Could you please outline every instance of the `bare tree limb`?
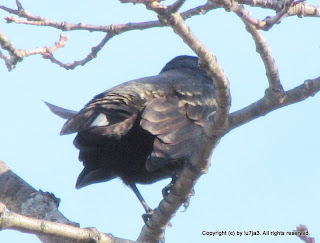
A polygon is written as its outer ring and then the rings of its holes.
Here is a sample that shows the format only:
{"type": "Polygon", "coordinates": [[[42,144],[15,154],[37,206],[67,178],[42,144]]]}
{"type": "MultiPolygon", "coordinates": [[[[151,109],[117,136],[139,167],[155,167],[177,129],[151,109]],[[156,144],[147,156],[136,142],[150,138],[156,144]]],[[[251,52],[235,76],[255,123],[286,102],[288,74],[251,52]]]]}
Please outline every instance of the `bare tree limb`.
{"type": "Polygon", "coordinates": [[[227,10],[225,11],[231,11],[235,13],[244,21],[253,25],[258,29],[261,29],[266,31],[272,28],[274,25],[279,23],[281,19],[287,16],[289,11],[291,7],[296,6],[296,2],[293,1],[295,0],[287,0],[286,4],[283,7],[275,16],[271,17],[267,17],[263,20],[262,21],[254,18],[251,16],[249,11],[248,11],[241,5],[238,2],[230,0],[209,0],[211,1],[222,6],[227,10]]]}
{"type": "MultiPolygon", "coordinates": [[[[82,23],[76,24],[65,22],[58,22],[50,20],[40,16],[36,16],[24,10],[20,2],[17,0],[17,10],[0,5],[0,9],[16,15],[27,20],[20,19],[13,16],[9,16],[5,18],[8,23],[25,24],[30,25],[51,27],[65,31],[80,30],[106,32],[107,34],[97,46],[91,48],[91,52],[84,59],[76,61],[72,63],[64,63],[56,59],[52,54],[53,50],[52,48],[47,51],[40,50],[39,48],[33,51],[16,50],[6,36],[0,34],[0,44],[4,42],[4,46],[9,46],[2,49],[11,49],[10,56],[6,56],[0,51],[0,58],[4,60],[9,71],[13,69],[17,63],[23,59],[23,57],[36,54],[41,54],[44,58],[48,59],[53,63],[59,65],[59,66],[68,70],[73,69],[79,65],[83,66],[97,56],[98,53],[110,39],[116,35],[133,30],[142,30],[150,28],[165,26],[159,21],[152,21],[136,23],[118,24],[116,25],[98,26],[82,23]]],[[[208,3],[186,11],[182,14],[183,18],[189,18],[195,15],[203,14],[217,7],[217,6],[209,2],[208,3]]],[[[183,4],[183,1],[178,1],[170,7],[175,11],[183,4]]],[[[58,45],[56,42],[56,46],[63,47],[67,38],[66,36],[62,41],[61,37],[58,45]]]]}
{"type": "Polygon", "coordinates": [[[289,105],[299,102],[313,96],[320,91],[320,76],[318,78],[307,80],[299,86],[284,93],[284,99],[280,102],[272,102],[266,97],[263,98],[242,109],[237,111],[230,114],[230,119],[228,132],[233,129],[242,125],[250,121],[265,115],[275,110],[283,107],[289,105]]]}
{"type": "MultiPolygon", "coordinates": [[[[288,12],[288,16],[309,17],[320,17],[320,6],[317,6],[309,5],[303,1],[296,1],[296,3],[302,3],[300,4],[295,4],[290,8],[288,12]]],[[[237,2],[241,4],[245,4],[254,7],[258,7],[262,8],[275,10],[277,12],[281,11],[283,8],[283,2],[285,1],[277,0],[236,0],[237,2]]]]}
{"type": "MultiPolygon", "coordinates": [[[[60,201],[60,199],[57,199],[53,194],[47,193],[41,191],[37,191],[27,183],[9,169],[3,161],[0,161],[0,202],[6,205],[11,212],[15,212],[29,217],[41,219],[58,222],[71,225],[77,226],[77,224],[70,221],[61,214],[57,209],[60,201]]],[[[50,237],[38,236],[42,241],[48,243],[71,243],[68,241],[63,241],[65,240],[58,241],[54,238],[50,237]]]]}
{"type": "MultiPolygon", "coordinates": [[[[54,242],[58,242],[58,238],[63,239],[63,242],[69,241],[72,242],[82,242],[117,243],[133,243],[133,241],[116,238],[111,235],[102,233],[98,231],[94,228],[89,228],[83,229],[69,225],[33,218],[28,217],[12,212],[7,212],[4,204],[0,203],[0,229],[10,229],[17,230],[23,233],[31,233],[37,235],[45,236],[49,237],[54,238],[54,242]]],[[[49,242],[46,239],[45,242],[49,242]]]]}
{"type": "MultiPolygon", "coordinates": [[[[11,9],[4,6],[0,4],[0,9],[28,20],[24,20],[11,16],[6,17],[7,23],[26,24],[28,25],[45,26],[51,27],[65,31],[84,30],[92,32],[94,31],[103,32],[113,32],[116,34],[120,34],[132,30],[143,30],[151,28],[160,27],[165,26],[159,21],[151,21],[134,23],[105,25],[101,25],[99,26],[81,23],[77,24],[66,22],[60,22],[49,20],[43,17],[34,15],[29,12],[25,11],[11,9]]],[[[219,6],[208,1],[206,4],[190,9],[182,13],[181,14],[184,19],[190,18],[196,15],[203,14],[207,13],[209,11],[219,7],[219,6]]],[[[175,8],[175,4],[173,7],[175,8]]]]}
{"type": "Polygon", "coordinates": [[[304,3],[298,4],[290,8],[288,12],[288,16],[308,17],[320,17],[320,6],[317,6],[309,5],[303,2],[304,3]]]}
{"type": "Polygon", "coordinates": [[[252,25],[243,20],[244,23],[246,27],[246,29],[251,35],[256,45],[256,51],[259,53],[262,60],[264,64],[266,71],[266,75],[269,83],[269,87],[267,91],[266,90],[266,95],[272,100],[276,102],[281,102],[281,101],[284,97],[284,91],[282,86],[280,80],[278,69],[268,44],[262,34],[252,25]]]}
{"type": "Polygon", "coordinates": [[[0,161],[0,230],[5,229],[14,229],[26,233],[32,233],[37,235],[41,241],[48,243],[59,243],[86,242],[131,243],[131,241],[118,238],[98,232],[95,228],[86,229],[81,229],[78,224],[70,221],[61,214],[58,210],[60,199],[57,199],[53,194],[41,191],[37,191],[9,169],[3,161],[0,161]],[[6,211],[5,205],[7,205],[10,212],[6,211]]]}
{"type": "Polygon", "coordinates": [[[93,59],[96,58],[98,53],[111,38],[114,37],[114,34],[111,34],[107,33],[100,43],[96,46],[91,48],[91,52],[87,55],[87,57],[82,60],[78,61],[74,61],[73,63],[63,63],[59,61],[53,57],[52,53],[48,52],[48,53],[43,54],[43,58],[48,59],[53,63],[58,64],[59,66],[64,68],[68,70],[71,70],[80,65],[82,66],[84,65],[93,59]]]}
{"type": "MultiPolygon", "coordinates": [[[[26,20],[21,19],[11,16],[6,17],[7,23],[12,23],[51,27],[65,31],[80,30],[104,32],[108,33],[102,41],[96,47],[92,47],[92,51],[84,59],[76,61],[72,63],[64,63],[54,58],[51,51],[44,53],[43,49],[38,49],[34,51],[25,51],[15,49],[12,44],[8,46],[13,47],[9,57],[0,52],[0,58],[4,60],[8,70],[12,70],[18,62],[27,56],[37,54],[44,54],[43,57],[48,59],[52,62],[66,69],[73,69],[80,65],[84,65],[95,57],[108,40],[117,35],[132,30],[142,30],[166,25],[160,21],[153,21],[102,26],[97,26],[83,23],[75,24],[64,22],[58,22],[50,20],[40,16],[35,16],[24,9],[18,0],[16,1],[17,9],[12,9],[0,4],[0,9],[26,19],[26,20]]],[[[308,5],[301,0],[296,1],[292,0],[279,1],[261,0],[237,0],[237,2],[228,0],[210,0],[205,4],[194,8],[184,12],[179,15],[184,19],[200,14],[204,14],[211,10],[222,6],[229,11],[233,11],[237,14],[244,20],[259,29],[267,30],[280,21],[283,17],[288,16],[296,15],[300,17],[307,16],[320,16],[320,7],[308,5]],[[250,15],[239,3],[272,9],[278,12],[274,17],[268,17],[261,21],[253,18],[250,15]]],[[[183,4],[185,0],[178,0],[166,9],[172,12],[176,12],[183,4]]],[[[147,5],[154,4],[159,4],[160,1],[145,0],[133,1],[127,0],[121,2],[144,3],[147,5]]],[[[60,37],[59,48],[64,46],[66,39],[62,41],[60,37]]],[[[2,43],[12,43],[7,39],[0,38],[2,43]]],[[[1,38],[5,35],[1,33],[1,38]]]]}
{"type": "MultiPolygon", "coordinates": [[[[41,16],[36,16],[24,10],[19,10],[11,9],[0,4],[0,9],[12,14],[19,16],[20,18],[24,18],[27,20],[24,20],[11,16],[6,17],[7,23],[25,24],[29,25],[44,26],[52,27],[63,31],[84,30],[92,32],[94,31],[103,32],[115,32],[115,34],[120,34],[127,31],[134,30],[142,30],[151,28],[165,26],[159,21],[153,21],[143,22],[112,25],[101,25],[99,26],[81,23],[77,24],[66,22],[59,22],[50,20],[45,18],[41,16]]],[[[182,13],[183,18],[186,19],[196,15],[203,14],[209,11],[218,7],[217,5],[208,2],[205,4],[188,10],[182,13]]],[[[172,7],[180,7],[174,5],[172,7]]]]}
{"type": "Polygon", "coordinates": [[[29,13],[25,12],[22,17],[28,19],[26,20],[20,19],[13,16],[6,17],[7,23],[11,23],[31,25],[40,26],[46,26],[51,27],[65,31],[83,30],[92,32],[96,31],[101,32],[114,32],[115,34],[119,34],[127,31],[134,30],[142,30],[150,28],[158,27],[162,26],[159,21],[152,21],[136,23],[119,24],[115,25],[110,25],[102,26],[104,25],[99,26],[87,24],[82,23],[76,24],[65,22],[58,22],[46,19],[42,17],[34,16],[29,13]]]}
{"type": "Polygon", "coordinates": [[[7,67],[9,71],[13,69],[18,62],[19,62],[25,57],[32,55],[41,54],[46,56],[47,55],[52,55],[52,53],[61,48],[65,46],[68,39],[69,38],[61,34],[60,37],[59,41],[54,44],[53,46],[49,47],[44,47],[38,48],[31,50],[26,50],[16,49],[9,39],[2,33],[0,31],[0,44],[1,48],[7,51],[11,55],[9,56],[5,56],[1,51],[0,54],[0,58],[4,60],[7,67]]]}
{"type": "MultiPolygon", "coordinates": [[[[244,9],[241,5],[235,2],[231,2],[228,0],[219,0],[215,2],[220,2],[226,9],[226,10],[235,12],[242,20],[246,26],[246,30],[250,33],[256,45],[256,50],[259,54],[265,66],[267,76],[269,83],[268,96],[269,94],[270,99],[274,99],[279,100],[283,99],[283,93],[284,91],[280,81],[278,69],[275,62],[270,49],[264,37],[256,28],[261,27],[261,26],[256,27],[257,23],[256,21],[250,17],[250,13],[244,9]]],[[[290,1],[290,7],[293,3],[293,1],[290,1]]],[[[272,25],[268,25],[269,27],[272,25]]],[[[284,10],[287,11],[288,9],[284,10]]]]}

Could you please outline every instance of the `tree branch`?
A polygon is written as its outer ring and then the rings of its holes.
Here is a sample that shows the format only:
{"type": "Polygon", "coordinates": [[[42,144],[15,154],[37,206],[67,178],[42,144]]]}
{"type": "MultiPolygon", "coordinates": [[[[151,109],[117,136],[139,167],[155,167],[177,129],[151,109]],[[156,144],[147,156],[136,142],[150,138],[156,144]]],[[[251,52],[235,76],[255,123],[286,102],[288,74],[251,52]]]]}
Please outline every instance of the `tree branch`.
{"type": "Polygon", "coordinates": [[[105,234],[98,232],[95,228],[85,229],[81,229],[78,224],[70,221],[61,214],[58,210],[60,199],[57,199],[53,194],[36,190],[9,169],[2,160],[0,162],[0,230],[5,229],[12,229],[27,233],[32,233],[37,235],[41,241],[48,243],[60,243],[85,242],[132,243],[132,241],[116,238],[110,235],[105,234]],[[7,205],[10,212],[6,211],[5,205],[7,205]]]}
{"type": "Polygon", "coordinates": [[[9,56],[5,56],[1,51],[0,54],[0,58],[4,60],[7,67],[10,72],[15,66],[18,62],[22,61],[23,58],[29,56],[38,54],[42,54],[44,56],[52,55],[52,53],[61,48],[65,46],[68,39],[69,38],[61,34],[60,37],[59,41],[54,44],[53,46],[49,47],[44,47],[38,48],[31,50],[26,50],[16,49],[13,44],[4,34],[0,32],[0,44],[1,48],[7,51],[11,55],[9,56]]]}
{"type": "Polygon", "coordinates": [[[265,96],[265,97],[240,110],[237,111],[230,114],[230,120],[229,125],[228,132],[233,129],[242,125],[250,121],[265,115],[275,110],[301,101],[313,96],[320,91],[320,76],[318,78],[307,80],[299,86],[284,93],[284,99],[280,102],[273,102],[265,96]]]}
{"type": "Polygon", "coordinates": [[[262,60],[264,64],[266,71],[267,78],[269,82],[269,89],[270,89],[275,92],[282,93],[284,92],[283,88],[280,82],[279,74],[277,66],[273,57],[270,49],[265,39],[261,33],[252,25],[243,20],[244,23],[246,27],[246,29],[251,35],[255,43],[256,47],[256,51],[259,53],[262,60]]]}
{"type": "MultiPolygon", "coordinates": [[[[40,191],[37,191],[8,168],[3,161],[0,161],[0,202],[8,206],[8,208],[11,212],[15,212],[26,216],[41,219],[63,223],[72,225],[77,226],[78,224],[70,221],[66,218],[58,211],[58,206],[61,199],[58,199],[52,194],[40,191]]],[[[40,236],[39,237],[41,240],[47,243],[69,243],[69,241],[56,241],[56,239],[40,236]]]]}
{"type": "Polygon", "coordinates": [[[289,11],[292,7],[297,5],[297,2],[294,2],[294,0],[287,0],[286,3],[281,10],[275,16],[271,17],[267,16],[264,20],[261,21],[252,17],[249,11],[248,11],[241,5],[238,2],[230,0],[209,0],[214,3],[218,4],[225,8],[226,11],[231,11],[235,13],[244,21],[253,25],[258,29],[261,29],[266,31],[272,28],[274,25],[279,23],[281,19],[287,16],[289,11]]]}
{"type": "MultiPolygon", "coordinates": [[[[116,238],[111,235],[102,233],[98,231],[94,228],[89,228],[83,229],[69,225],[33,218],[28,217],[15,213],[6,211],[6,208],[4,204],[0,203],[0,229],[10,229],[17,230],[23,233],[31,233],[37,235],[46,236],[52,238],[54,238],[53,242],[64,242],[68,241],[73,242],[88,242],[111,243],[133,243],[133,241],[122,239],[116,238]],[[63,239],[63,241],[59,241],[58,239],[63,239]]],[[[45,242],[49,242],[46,239],[45,242]]]]}
{"type": "MultiPolygon", "coordinates": [[[[159,27],[163,27],[165,25],[158,20],[154,21],[141,22],[124,24],[100,25],[101,26],[87,24],[83,23],[75,24],[64,21],[65,22],[59,22],[50,20],[40,16],[36,16],[26,11],[16,10],[8,8],[0,4],[0,9],[12,14],[16,15],[27,20],[23,20],[12,16],[6,17],[7,23],[11,23],[51,27],[65,31],[83,30],[92,32],[96,31],[101,32],[106,32],[108,33],[113,32],[116,34],[120,34],[128,31],[135,30],[143,30],[151,28],[159,27]]],[[[207,13],[209,11],[219,7],[219,6],[208,1],[206,4],[193,8],[181,13],[181,16],[185,19],[193,17],[193,16],[207,13]]],[[[173,5],[172,8],[180,7],[179,6],[173,5]]]]}
{"type": "MultiPolygon", "coordinates": [[[[105,32],[109,34],[102,40],[98,46],[92,48],[92,50],[84,59],[70,63],[63,63],[53,57],[52,52],[44,53],[44,50],[24,51],[13,48],[14,52],[9,52],[11,56],[6,56],[0,51],[0,58],[4,60],[8,70],[12,70],[18,62],[19,62],[26,56],[37,54],[44,54],[43,57],[48,59],[52,62],[66,69],[73,69],[80,65],[84,65],[95,57],[100,50],[107,43],[106,37],[109,41],[113,36],[132,30],[143,30],[145,29],[165,26],[161,21],[152,21],[137,23],[131,23],[114,25],[98,26],[80,23],[76,24],[65,22],[60,22],[52,21],[40,16],[35,16],[24,9],[18,0],[16,1],[17,9],[12,9],[0,4],[0,9],[26,19],[26,21],[12,16],[6,17],[7,23],[12,23],[52,27],[64,31],[81,30],[105,32]]],[[[279,22],[283,17],[288,16],[296,15],[300,17],[307,16],[313,16],[320,17],[320,7],[308,5],[301,0],[296,1],[292,0],[283,1],[265,0],[237,0],[237,2],[226,0],[210,0],[205,4],[194,8],[184,12],[179,15],[184,19],[200,14],[204,14],[211,10],[222,6],[229,11],[232,10],[244,20],[259,29],[268,30],[275,24],[279,22]],[[249,13],[239,3],[266,8],[273,9],[278,12],[275,16],[266,18],[262,21],[252,18],[249,13]]],[[[173,13],[177,11],[183,4],[185,0],[178,0],[166,9],[173,13]]],[[[150,0],[144,1],[130,1],[123,1],[121,2],[141,3],[145,3],[146,5],[159,4],[160,1],[154,1],[150,0]]],[[[66,39],[62,41],[60,37],[59,48],[64,47],[66,39]]],[[[6,38],[5,43],[11,42],[6,38]]],[[[1,42],[4,43],[3,37],[1,42]]],[[[1,37],[5,36],[1,33],[1,37]]]]}
{"type": "MultiPolygon", "coordinates": [[[[294,2],[296,3],[288,10],[287,14],[288,16],[309,17],[320,17],[320,6],[317,6],[309,5],[303,1],[298,1],[294,2]]],[[[283,6],[284,1],[282,0],[236,0],[237,2],[241,4],[245,4],[254,7],[258,7],[262,8],[275,10],[277,12],[281,11],[283,9],[284,5],[283,6]]]]}
{"type": "MultiPolygon", "coordinates": [[[[0,33],[0,45],[1,43],[8,48],[1,47],[6,50],[9,48],[12,52],[9,52],[10,56],[6,56],[0,51],[0,58],[4,60],[9,71],[12,70],[16,65],[20,61],[26,56],[38,54],[42,54],[43,58],[48,59],[53,63],[59,65],[59,66],[68,70],[73,69],[78,66],[83,66],[97,56],[98,52],[102,49],[107,42],[116,35],[133,30],[141,30],[164,26],[164,24],[159,21],[152,21],[136,23],[132,23],[102,26],[98,26],[82,23],[76,24],[65,22],[52,21],[40,16],[36,16],[24,10],[20,2],[17,0],[17,10],[0,5],[0,9],[12,14],[19,16],[20,18],[24,18],[27,20],[20,19],[13,16],[9,16],[5,18],[8,23],[25,24],[30,25],[51,27],[65,31],[82,30],[91,31],[106,32],[106,35],[97,46],[91,48],[91,52],[84,59],[76,61],[72,63],[64,63],[53,57],[53,48],[49,49],[49,51],[39,48],[35,50],[29,51],[18,50],[14,48],[12,44],[7,37],[0,33]]],[[[209,2],[205,4],[189,10],[182,13],[182,17],[185,19],[196,15],[203,14],[217,7],[217,6],[209,2]]],[[[60,48],[64,46],[67,39],[67,37],[60,37],[59,43],[56,43],[56,47],[60,48]]],[[[171,7],[173,12],[180,8],[184,1],[177,1],[171,7]]]]}
{"type": "Polygon", "coordinates": [[[71,70],[80,65],[82,66],[84,65],[93,59],[96,58],[98,53],[113,36],[114,38],[114,34],[111,34],[107,33],[100,43],[96,46],[91,48],[91,52],[87,55],[87,57],[83,59],[78,61],[74,61],[73,63],[63,63],[53,57],[52,53],[48,52],[48,53],[43,54],[43,58],[48,59],[53,63],[54,63],[67,70],[71,70]]]}

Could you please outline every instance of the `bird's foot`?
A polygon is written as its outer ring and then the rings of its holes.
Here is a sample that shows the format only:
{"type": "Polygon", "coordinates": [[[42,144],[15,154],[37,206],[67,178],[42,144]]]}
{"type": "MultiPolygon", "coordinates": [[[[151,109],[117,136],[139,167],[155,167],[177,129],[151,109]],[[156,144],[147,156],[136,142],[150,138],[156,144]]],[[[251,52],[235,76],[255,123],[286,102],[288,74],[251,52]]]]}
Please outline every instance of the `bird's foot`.
{"type": "MultiPolygon", "coordinates": [[[[150,211],[142,215],[142,218],[145,224],[148,225],[147,222],[152,218],[154,211],[155,210],[150,210],[150,211]]],[[[170,223],[169,221],[167,225],[170,229],[172,226],[171,221],[170,223]]]]}
{"type": "Polygon", "coordinates": [[[178,174],[179,173],[175,172],[170,183],[165,187],[162,189],[162,193],[164,200],[167,197],[172,188],[174,184],[178,178],[178,174]]]}
{"type": "Polygon", "coordinates": [[[154,211],[150,209],[150,210],[146,212],[146,213],[142,215],[142,218],[145,224],[150,220],[154,212],[154,211]]]}
{"type": "Polygon", "coordinates": [[[184,210],[183,208],[182,212],[185,212],[189,206],[190,202],[190,198],[195,195],[195,193],[194,188],[189,194],[188,198],[186,200],[183,204],[184,210]]]}
{"type": "Polygon", "coordinates": [[[174,181],[170,182],[167,186],[162,189],[162,195],[164,199],[167,197],[174,184],[173,182],[174,181]]]}

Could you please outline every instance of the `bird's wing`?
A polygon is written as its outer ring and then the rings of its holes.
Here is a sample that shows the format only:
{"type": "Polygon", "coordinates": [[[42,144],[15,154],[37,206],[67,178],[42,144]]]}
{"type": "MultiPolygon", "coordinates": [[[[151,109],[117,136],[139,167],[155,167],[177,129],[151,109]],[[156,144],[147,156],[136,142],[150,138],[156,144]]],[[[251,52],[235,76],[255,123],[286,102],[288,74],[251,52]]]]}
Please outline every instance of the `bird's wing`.
{"type": "Polygon", "coordinates": [[[127,133],[133,125],[137,117],[137,110],[129,106],[121,99],[115,99],[117,98],[110,99],[108,96],[103,99],[95,99],[92,101],[83,109],[65,123],[61,131],[61,135],[69,134],[77,132],[88,132],[93,135],[97,134],[95,135],[119,138],[127,133]]]}
{"type": "Polygon", "coordinates": [[[183,99],[179,99],[176,95],[172,97],[164,97],[156,98],[148,104],[142,114],[141,126],[152,134],[156,136],[153,147],[153,151],[147,160],[146,166],[149,171],[155,170],[165,165],[171,161],[186,159],[192,151],[194,151],[199,144],[203,135],[203,128],[204,120],[209,113],[214,110],[208,106],[192,104],[183,99]]]}

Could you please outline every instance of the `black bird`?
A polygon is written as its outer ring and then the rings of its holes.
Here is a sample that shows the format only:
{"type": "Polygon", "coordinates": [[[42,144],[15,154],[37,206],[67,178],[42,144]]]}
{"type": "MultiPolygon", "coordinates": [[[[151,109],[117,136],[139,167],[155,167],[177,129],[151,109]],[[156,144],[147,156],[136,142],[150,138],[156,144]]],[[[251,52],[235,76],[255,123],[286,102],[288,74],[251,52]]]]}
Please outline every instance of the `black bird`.
{"type": "Polygon", "coordinates": [[[152,211],[145,202],[136,187],[136,183],[145,184],[150,184],[165,178],[176,178],[184,165],[188,163],[188,158],[199,151],[204,134],[203,127],[206,117],[215,111],[216,104],[215,93],[212,80],[198,65],[198,58],[190,56],[178,56],[165,65],[158,75],[130,81],[110,89],[96,96],[81,110],[77,112],[61,108],[47,103],[52,112],[68,120],[64,125],[61,131],[61,135],[77,133],[73,144],[80,150],[79,160],[83,162],[84,168],[77,180],[76,189],[95,183],[104,182],[118,177],[135,192],[147,213],[152,211]]]}

